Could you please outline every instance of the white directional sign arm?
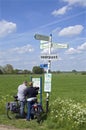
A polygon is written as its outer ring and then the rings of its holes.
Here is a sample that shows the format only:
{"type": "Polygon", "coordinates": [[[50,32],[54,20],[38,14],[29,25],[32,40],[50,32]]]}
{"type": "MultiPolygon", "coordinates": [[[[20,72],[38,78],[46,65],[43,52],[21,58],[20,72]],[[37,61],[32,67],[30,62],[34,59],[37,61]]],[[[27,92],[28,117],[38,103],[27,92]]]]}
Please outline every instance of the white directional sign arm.
{"type": "Polygon", "coordinates": [[[48,43],[48,41],[40,40],[40,43],[43,44],[48,43]]]}
{"type": "Polygon", "coordinates": [[[70,46],[67,44],[56,43],[52,43],[52,47],[55,48],[68,48],[70,46]]]}
{"type": "Polygon", "coordinates": [[[46,44],[41,43],[40,45],[40,49],[45,49],[49,47],[49,44],[46,43],[46,44]]]}
{"type": "Polygon", "coordinates": [[[41,35],[39,34],[35,34],[34,38],[37,40],[40,40],[49,41],[50,37],[48,36],[41,35]]]}

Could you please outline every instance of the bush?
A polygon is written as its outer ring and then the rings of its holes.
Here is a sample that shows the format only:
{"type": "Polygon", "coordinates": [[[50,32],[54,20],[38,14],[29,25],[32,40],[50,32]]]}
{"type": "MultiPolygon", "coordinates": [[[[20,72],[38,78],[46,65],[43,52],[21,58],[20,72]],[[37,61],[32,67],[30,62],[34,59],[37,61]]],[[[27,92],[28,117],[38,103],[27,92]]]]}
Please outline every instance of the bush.
{"type": "Polygon", "coordinates": [[[85,71],[81,73],[82,75],[86,75],[86,72],[85,71]]]}
{"type": "Polygon", "coordinates": [[[61,127],[68,128],[70,130],[75,129],[75,130],[79,129],[78,130],[84,127],[85,124],[86,126],[86,104],[80,103],[74,103],[76,102],[70,99],[71,100],[62,100],[61,98],[57,98],[51,105],[50,103],[51,112],[50,110],[49,117],[49,123],[50,121],[49,126],[50,129],[53,125],[53,127],[57,128],[61,127]],[[51,125],[52,123],[52,126],[51,125]]]}

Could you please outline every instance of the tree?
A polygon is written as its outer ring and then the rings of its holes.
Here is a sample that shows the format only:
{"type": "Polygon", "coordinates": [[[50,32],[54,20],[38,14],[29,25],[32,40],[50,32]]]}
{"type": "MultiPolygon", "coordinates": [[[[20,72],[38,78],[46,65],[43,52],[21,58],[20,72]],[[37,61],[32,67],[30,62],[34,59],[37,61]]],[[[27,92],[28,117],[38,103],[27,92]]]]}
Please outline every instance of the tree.
{"type": "Polygon", "coordinates": [[[44,69],[39,67],[40,66],[34,66],[32,70],[33,73],[38,74],[43,74],[44,73],[44,69]]]}
{"type": "Polygon", "coordinates": [[[26,69],[24,71],[23,69],[23,74],[31,74],[31,71],[26,69]]]}
{"type": "Polygon", "coordinates": [[[0,68],[0,74],[3,74],[2,70],[0,68]]]}
{"type": "Polygon", "coordinates": [[[13,73],[13,66],[10,64],[6,64],[6,66],[4,68],[5,73],[9,74],[13,73]]]}
{"type": "Polygon", "coordinates": [[[77,74],[77,71],[76,70],[72,70],[73,73],[76,74],[77,74]]]}
{"type": "Polygon", "coordinates": [[[77,71],[76,70],[72,70],[72,72],[76,73],[77,71]]]}
{"type": "Polygon", "coordinates": [[[3,74],[4,72],[4,70],[2,66],[0,66],[0,74],[3,74]]]}

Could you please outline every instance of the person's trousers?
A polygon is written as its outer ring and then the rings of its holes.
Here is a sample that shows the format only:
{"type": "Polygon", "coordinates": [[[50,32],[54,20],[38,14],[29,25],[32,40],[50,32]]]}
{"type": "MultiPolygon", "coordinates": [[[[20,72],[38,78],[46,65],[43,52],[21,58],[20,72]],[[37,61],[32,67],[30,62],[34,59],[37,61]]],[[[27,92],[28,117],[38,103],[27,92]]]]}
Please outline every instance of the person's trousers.
{"type": "Polygon", "coordinates": [[[29,120],[30,120],[31,116],[31,110],[32,102],[30,101],[27,102],[28,105],[27,108],[28,106],[27,115],[26,119],[29,120]]]}
{"type": "Polygon", "coordinates": [[[20,101],[20,116],[23,118],[25,115],[24,114],[25,102],[24,101],[20,101]]]}

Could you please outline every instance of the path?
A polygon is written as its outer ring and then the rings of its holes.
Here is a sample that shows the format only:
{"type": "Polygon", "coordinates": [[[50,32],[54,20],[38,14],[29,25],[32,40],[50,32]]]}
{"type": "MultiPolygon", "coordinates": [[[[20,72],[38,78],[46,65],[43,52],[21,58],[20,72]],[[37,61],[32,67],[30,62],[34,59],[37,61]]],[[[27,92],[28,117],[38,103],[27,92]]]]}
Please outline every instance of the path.
{"type": "Polygon", "coordinates": [[[12,126],[0,125],[0,130],[32,130],[30,129],[19,129],[12,126]]]}

